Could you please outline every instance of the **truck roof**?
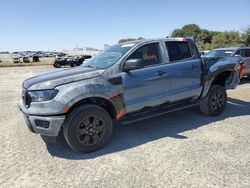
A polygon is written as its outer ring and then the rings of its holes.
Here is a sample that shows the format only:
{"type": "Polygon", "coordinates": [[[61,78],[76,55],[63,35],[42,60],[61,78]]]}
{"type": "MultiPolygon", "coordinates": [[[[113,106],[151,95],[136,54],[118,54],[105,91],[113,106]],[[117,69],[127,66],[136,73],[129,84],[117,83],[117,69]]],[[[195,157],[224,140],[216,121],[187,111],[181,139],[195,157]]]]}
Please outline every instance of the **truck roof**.
{"type": "Polygon", "coordinates": [[[135,40],[122,43],[120,44],[137,44],[143,42],[160,41],[164,40],[165,41],[185,41],[190,38],[181,37],[177,37],[175,38],[161,38],[145,39],[135,40]]]}

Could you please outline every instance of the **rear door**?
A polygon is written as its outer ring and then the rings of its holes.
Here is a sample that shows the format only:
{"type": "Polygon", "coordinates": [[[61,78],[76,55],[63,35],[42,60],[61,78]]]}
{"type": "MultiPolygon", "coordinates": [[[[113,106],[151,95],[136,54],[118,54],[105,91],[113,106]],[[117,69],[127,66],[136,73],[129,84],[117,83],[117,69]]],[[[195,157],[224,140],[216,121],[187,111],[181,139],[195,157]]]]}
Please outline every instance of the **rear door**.
{"type": "Polygon", "coordinates": [[[171,102],[175,102],[187,99],[196,98],[200,95],[202,87],[201,84],[201,77],[202,73],[201,68],[201,59],[197,56],[196,51],[194,44],[191,45],[188,41],[167,41],[165,42],[167,53],[168,51],[169,64],[167,68],[167,73],[170,80],[171,85],[170,83],[169,99],[171,102]]]}

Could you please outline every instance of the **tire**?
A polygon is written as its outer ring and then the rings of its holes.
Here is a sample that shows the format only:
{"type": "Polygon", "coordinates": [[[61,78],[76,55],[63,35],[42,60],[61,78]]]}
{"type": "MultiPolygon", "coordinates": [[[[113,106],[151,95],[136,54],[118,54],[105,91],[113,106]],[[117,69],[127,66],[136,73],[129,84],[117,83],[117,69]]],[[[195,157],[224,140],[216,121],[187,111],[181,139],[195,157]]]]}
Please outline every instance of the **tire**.
{"type": "Polygon", "coordinates": [[[107,111],[101,107],[94,105],[90,104],[86,104],[77,108],[72,111],[66,119],[63,130],[64,136],[66,141],[72,149],[78,152],[82,153],[86,153],[95,151],[102,147],[109,139],[111,137],[113,130],[113,123],[111,118],[107,111]]]}
{"type": "Polygon", "coordinates": [[[221,114],[224,110],[226,106],[227,100],[227,94],[225,88],[221,86],[217,85],[212,85],[207,95],[207,96],[200,100],[200,109],[203,114],[210,116],[217,116],[221,114]]]}
{"type": "Polygon", "coordinates": [[[71,66],[72,67],[76,67],[78,65],[76,63],[72,63],[71,66]]]}
{"type": "Polygon", "coordinates": [[[57,62],[55,62],[54,65],[55,68],[61,68],[61,64],[57,62]]]}

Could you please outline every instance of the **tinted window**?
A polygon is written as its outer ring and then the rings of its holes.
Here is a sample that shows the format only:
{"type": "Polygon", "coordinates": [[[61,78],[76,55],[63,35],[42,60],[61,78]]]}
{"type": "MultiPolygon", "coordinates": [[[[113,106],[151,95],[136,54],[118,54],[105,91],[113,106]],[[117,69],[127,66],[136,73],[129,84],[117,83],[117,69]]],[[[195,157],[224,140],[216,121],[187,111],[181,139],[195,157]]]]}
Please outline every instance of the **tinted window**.
{"type": "Polygon", "coordinates": [[[250,49],[245,49],[244,52],[244,57],[250,57],[250,49]]]}
{"type": "Polygon", "coordinates": [[[143,59],[144,61],[144,66],[147,66],[156,64],[160,64],[161,62],[160,48],[158,43],[151,43],[153,44],[148,44],[143,46],[139,48],[134,52],[131,55],[128,59],[143,59]]]}
{"type": "Polygon", "coordinates": [[[241,55],[242,57],[243,53],[242,55],[242,50],[236,50],[238,51],[234,54],[241,55]]]}
{"type": "Polygon", "coordinates": [[[191,57],[192,55],[189,47],[188,42],[177,41],[173,42],[170,41],[165,43],[167,48],[170,61],[170,62],[186,59],[191,57]]]}

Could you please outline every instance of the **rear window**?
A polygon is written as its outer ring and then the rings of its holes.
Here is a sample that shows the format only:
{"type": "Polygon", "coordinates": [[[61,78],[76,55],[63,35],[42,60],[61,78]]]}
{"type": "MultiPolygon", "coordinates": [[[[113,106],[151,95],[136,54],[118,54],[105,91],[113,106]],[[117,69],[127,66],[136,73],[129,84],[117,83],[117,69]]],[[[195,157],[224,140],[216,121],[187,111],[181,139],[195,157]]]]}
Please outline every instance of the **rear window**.
{"type": "Polygon", "coordinates": [[[165,42],[168,52],[170,62],[182,60],[192,57],[192,55],[189,46],[188,42],[180,41],[168,41],[170,42],[165,42]]]}
{"type": "Polygon", "coordinates": [[[244,52],[244,57],[250,57],[250,49],[245,49],[244,52]]]}

